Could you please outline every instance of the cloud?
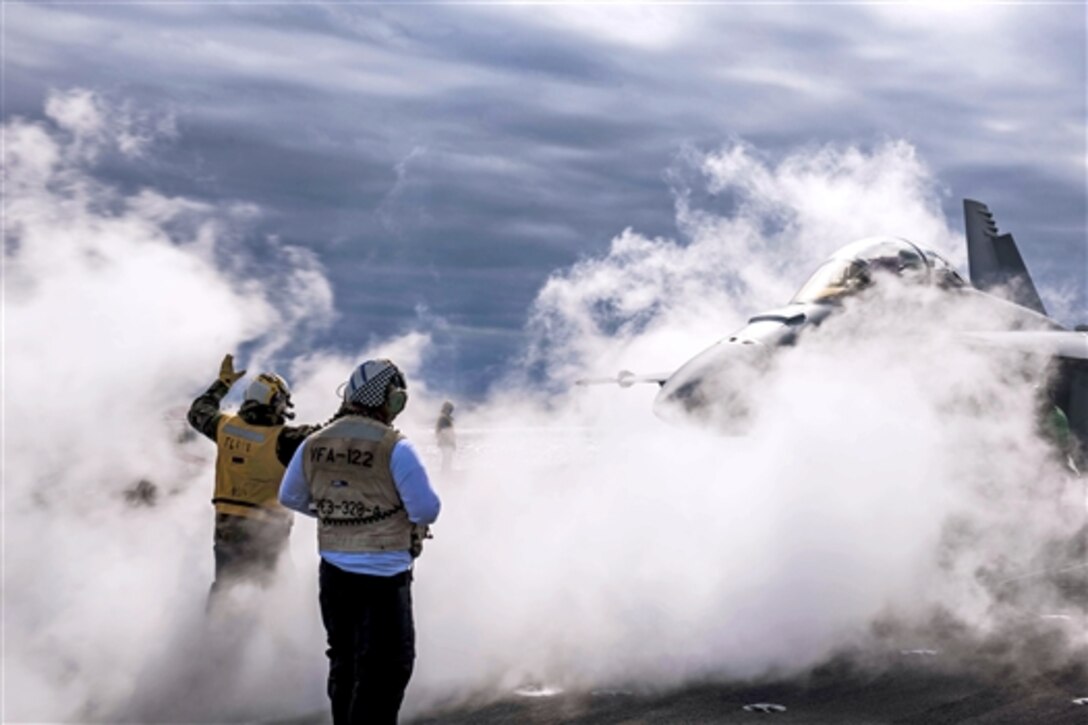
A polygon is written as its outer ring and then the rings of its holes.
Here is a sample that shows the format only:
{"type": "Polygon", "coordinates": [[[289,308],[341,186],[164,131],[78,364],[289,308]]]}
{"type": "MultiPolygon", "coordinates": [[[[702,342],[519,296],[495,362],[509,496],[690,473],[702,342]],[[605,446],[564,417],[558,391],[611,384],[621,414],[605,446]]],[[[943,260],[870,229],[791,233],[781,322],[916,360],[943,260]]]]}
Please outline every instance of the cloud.
{"type": "MultiPolygon", "coordinates": [[[[822,256],[855,236],[890,231],[950,251],[954,239],[940,210],[941,186],[912,144],[895,141],[874,146],[797,144],[778,154],[743,143],[681,155],[672,183],[677,240],[635,225],[615,235],[607,249],[555,270],[541,288],[518,282],[534,300],[526,358],[487,400],[459,408],[460,450],[455,477],[437,480],[446,507],[417,573],[416,604],[420,654],[409,707],[417,709],[469,693],[503,693],[531,679],[584,687],[614,683],[663,688],[696,677],[757,675],[778,668],[796,672],[867,636],[871,623],[893,615],[916,625],[942,606],[979,637],[1004,628],[1018,614],[1067,603],[1046,580],[1026,594],[1010,595],[1000,583],[1062,560],[1039,552],[1074,526],[1052,494],[1066,485],[1033,430],[1031,379],[1001,374],[1017,366],[924,342],[925,323],[892,294],[879,315],[845,315],[807,348],[786,356],[768,386],[759,426],[749,438],[723,439],[699,430],[666,426],[648,413],[652,389],[566,391],[573,376],[628,367],[670,369],[734,327],[752,310],[783,303],[822,256]]],[[[296,568],[272,593],[241,592],[239,606],[258,613],[249,636],[232,641],[203,620],[203,598],[210,576],[209,441],[178,442],[178,421],[163,415],[210,382],[222,352],[245,348],[250,366],[287,369],[303,421],[324,420],[336,405],[335,388],[363,357],[390,356],[408,371],[411,399],[403,425],[427,456],[436,397],[424,383],[434,342],[426,327],[379,337],[353,307],[338,308],[325,257],[272,236],[249,236],[266,208],[105,184],[98,162],[108,153],[149,152],[171,125],[139,122],[128,143],[125,107],[78,88],[50,96],[45,120],[7,120],[5,470],[6,717],[17,719],[257,719],[324,707],[322,641],[313,600],[313,526],[300,520],[291,545],[296,568]],[[162,492],[156,507],[132,508],[123,493],[144,478],[162,492]],[[320,330],[331,330],[339,345],[288,348],[320,330]]],[[[250,74],[261,69],[259,48],[241,56],[250,74]]],[[[224,45],[200,49],[218,72],[224,45]]],[[[438,143],[419,161],[451,157],[438,143]]],[[[563,103],[597,99],[586,87],[563,103]]],[[[196,9],[173,11],[200,21],[196,9]]]]}
{"type": "Polygon", "coordinates": [[[691,14],[677,13],[667,6],[633,6],[618,2],[612,2],[591,6],[573,7],[560,4],[545,7],[543,12],[532,14],[532,20],[543,25],[553,32],[575,33],[590,43],[631,49],[643,52],[663,53],[674,49],[689,37],[694,28],[695,19],[691,14]]]}
{"type": "MultiPolygon", "coordinates": [[[[616,354],[628,355],[642,333],[679,329],[697,331],[704,345],[725,335],[724,325],[739,326],[743,314],[785,304],[807,276],[827,255],[851,240],[883,234],[907,238],[954,259],[963,259],[962,249],[939,209],[940,193],[911,145],[895,140],[868,152],[858,148],[829,146],[794,152],[774,164],[748,144],[738,143],[707,154],[690,151],[683,161],[698,174],[673,173],[678,223],[687,240],[648,239],[629,229],[613,239],[608,255],[589,259],[552,275],[537,297],[530,324],[535,333],[529,364],[544,362],[556,381],[567,382],[581,375],[575,370],[593,360],[592,374],[613,373],[619,367],[616,354]],[[698,185],[712,196],[732,198],[736,210],[727,216],[697,206],[698,185]],[[550,355],[553,350],[574,360],[560,360],[550,355]]],[[[696,352],[688,346],[662,345],[656,353],[639,346],[652,370],[673,369],[696,352]]]]}
{"type": "Polygon", "coordinates": [[[327,280],[310,252],[271,242],[262,251],[276,260],[276,273],[257,276],[266,260],[251,257],[238,242],[255,210],[250,207],[217,206],[144,190],[126,194],[96,179],[94,163],[110,148],[133,149],[129,111],[111,105],[93,92],[75,88],[49,97],[46,122],[11,119],[5,126],[7,183],[5,198],[5,417],[19,424],[5,427],[5,517],[6,717],[35,721],[108,717],[135,695],[136,674],[155,665],[176,627],[198,623],[209,570],[210,515],[206,508],[210,472],[197,444],[178,442],[178,421],[166,413],[213,380],[220,355],[250,342],[259,355],[271,356],[290,338],[327,322],[332,302],[327,280]],[[157,506],[135,509],[124,495],[142,480],[157,490],[157,506]]]}
{"type": "Polygon", "coordinates": [[[92,161],[97,154],[111,145],[125,157],[139,157],[152,144],[177,135],[175,115],[169,113],[156,116],[138,111],[129,100],[106,110],[99,95],[87,89],[77,88],[66,91],[51,93],[45,103],[45,115],[62,131],[71,135],[71,141],[64,147],[67,152],[88,156],[85,160],[92,161]]]}
{"type": "MultiPolygon", "coordinates": [[[[1083,490],[1061,468],[1037,430],[1037,382],[1045,373],[1041,361],[987,355],[957,342],[956,330],[996,323],[986,306],[888,282],[779,356],[771,373],[756,381],[758,415],[747,437],[725,438],[697,428],[669,426],[651,417],[646,390],[569,389],[542,401],[521,379],[469,414],[456,479],[445,481],[446,507],[415,579],[420,658],[411,701],[417,708],[468,692],[508,693],[521,684],[538,683],[574,688],[666,688],[696,678],[742,678],[799,673],[839,652],[861,649],[879,659],[922,643],[942,650],[950,667],[978,640],[1002,643],[1025,676],[1074,656],[1076,641],[1062,634],[1029,657],[1025,651],[1039,616],[1076,606],[1062,591],[1057,570],[1073,561],[1060,549],[1069,545],[1084,516],[1083,490]],[[931,625],[943,617],[962,628],[951,638],[931,625]]],[[[896,142],[876,149],[830,148],[800,150],[773,164],[743,144],[702,156],[705,181],[718,194],[738,194],[730,213],[681,207],[686,240],[648,239],[629,229],[614,239],[608,253],[556,272],[539,293],[530,332],[536,342],[527,363],[557,382],[634,366],[638,358],[675,365],[721,336],[771,288],[774,275],[802,269],[873,223],[928,231],[938,247],[952,240],[938,205],[939,186],[907,145],[896,142]]]]}
{"type": "MultiPolygon", "coordinates": [[[[452,281],[476,274],[485,263],[495,270],[485,286],[448,283],[442,302],[480,335],[495,321],[475,317],[488,301],[479,291],[502,288],[511,312],[502,322],[507,337],[517,335],[534,291],[550,272],[603,249],[627,225],[650,237],[676,232],[660,171],[685,144],[706,149],[728,138],[745,138],[774,154],[828,142],[872,148],[887,138],[905,138],[953,193],[944,199],[948,214],[958,196],[981,197],[1032,239],[1047,240],[1046,260],[1080,256],[1083,245],[1084,31],[1079,7],[993,6],[964,23],[959,15],[888,6],[823,6],[808,12],[766,5],[546,6],[189,5],[51,6],[22,3],[8,8],[8,105],[15,113],[38,114],[46,88],[76,86],[136,95],[146,107],[168,102],[187,133],[171,154],[157,156],[156,178],[177,194],[218,204],[223,196],[252,200],[266,209],[265,222],[290,242],[320,250],[339,295],[358,295],[348,259],[359,250],[388,250],[392,231],[406,255],[396,258],[397,283],[379,292],[404,315],[421,302],[437,305],[431,285],[410,276],[417,260],[435,261],[452,281]],[[416,148],[426,148],[397,187],[397,166],[416,148]]],[[[461,372],[479,394],[489,378],[474,371],[499,364],[508,346],[479,346],[461,372]]],[[[1067,266],[1038,262],[1041,286],[1070,285],[1067,266]]],[[[121,163],[110,170],[123,183],[147,168],[121,163]]],[[[375,316],[359,329],[381,327],[389,316],[375,316]]]]}

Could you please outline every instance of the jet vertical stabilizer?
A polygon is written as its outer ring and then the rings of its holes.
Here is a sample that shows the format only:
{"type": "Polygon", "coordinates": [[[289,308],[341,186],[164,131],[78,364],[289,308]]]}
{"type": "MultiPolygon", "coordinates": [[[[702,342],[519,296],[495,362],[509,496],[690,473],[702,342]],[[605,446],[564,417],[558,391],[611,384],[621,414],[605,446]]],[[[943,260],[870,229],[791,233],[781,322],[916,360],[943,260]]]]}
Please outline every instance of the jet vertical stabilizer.
{"type": "Polygon", "coordinates": [[[969,271],[971,282],[976,288],[1046,315],[1046,311],[1015,242],[1011,234],[999,234],[991,212],[984,203],[965,198],[964,205],[969,271]]]}

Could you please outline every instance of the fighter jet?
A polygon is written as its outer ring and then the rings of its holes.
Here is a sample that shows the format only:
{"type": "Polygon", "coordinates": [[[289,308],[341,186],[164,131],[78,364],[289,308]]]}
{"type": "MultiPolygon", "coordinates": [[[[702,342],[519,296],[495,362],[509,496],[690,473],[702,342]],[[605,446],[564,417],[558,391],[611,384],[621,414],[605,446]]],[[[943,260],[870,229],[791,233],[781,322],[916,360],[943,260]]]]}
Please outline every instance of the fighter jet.
{"type": "Polygon", "coordinates": [[[655,383],[661,386],[654,403],[654,412],[666,420],[680,417],[713,422],[728,432],[741,432],[755,405],[752,392],[773,361],[775,352],[798,343],[807,333],[844,308],[844,304],[879,282],[883,275],[895,275],[902,282],[930,286],[986,311],[996,320],[992,330],[963,331],[966,341],[1050,356],[1060,361],[1053,401],[1065,412],[1072,430],[1081,441],[1088,442],[1088,327],[1068,330],[1048,316],[1012,235],[1000,233],[986,204],[967,199],[964,203],[970,282],[962,278],[950,263],[935,252],[898,237],[874,237],[856,241],[835,252],[807,280],[786,306],[751,316],[746,325],[723,338],[670,373],[639,375],[623,370],[616,377],[580,379],[577,384],[615,383],[624,388],[637,383],[655,383]]]}

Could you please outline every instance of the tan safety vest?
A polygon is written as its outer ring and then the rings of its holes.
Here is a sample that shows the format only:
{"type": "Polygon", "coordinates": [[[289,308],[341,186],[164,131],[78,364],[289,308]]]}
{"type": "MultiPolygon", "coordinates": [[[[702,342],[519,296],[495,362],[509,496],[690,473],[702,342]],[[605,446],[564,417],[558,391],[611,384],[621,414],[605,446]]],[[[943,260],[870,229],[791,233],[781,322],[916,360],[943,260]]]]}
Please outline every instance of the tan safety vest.
{"type": "Polygon", "coordinates": [[[213,502],[218,513],[280,521],[290,521],[290,512],[278,503],[278,493],[284,470],[276,455],[277,440],[283,426],[258,426],[247,423],[240,416],[224,414],[220,419],[217,429],[217,441],[216,482],[213,502]]]}
{"type": "Polygon", "coordinates": [[[318,542],[320,550],[361,552],[410,549],[413,528],[395,485],[390,468],[392,450],[402,435],[390,426],[363,416],[344,416],[311,436],[304,443],[303,471],[318,518],[318,542]]]}

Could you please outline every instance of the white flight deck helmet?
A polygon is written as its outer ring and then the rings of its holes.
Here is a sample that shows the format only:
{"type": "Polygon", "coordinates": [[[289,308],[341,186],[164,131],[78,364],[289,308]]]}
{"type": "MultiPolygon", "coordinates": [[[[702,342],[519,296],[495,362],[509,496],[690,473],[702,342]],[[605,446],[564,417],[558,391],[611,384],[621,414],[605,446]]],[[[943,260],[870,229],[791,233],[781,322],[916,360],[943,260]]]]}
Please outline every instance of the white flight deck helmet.
{"type": "Polygon", "coordinates": [[[406,382],[400,370],[388,359],[367,360],[358,366],[343,386],[342,395],[344,404],[361,406],[367,408],[380,408],[388,402],[390,415],[394,417],[404,409],[407,401],[406,382]]]}
{"type": "Polygon", "coordinates": [[[293,418],[294,414],[288,411],[287,408],[293,407],[290,390],[285,380],[275,373],[265,372],[257,376],[246,389],[244,395],[244,401],[264,406],[269,406],[277,417],[293,418]]]}

